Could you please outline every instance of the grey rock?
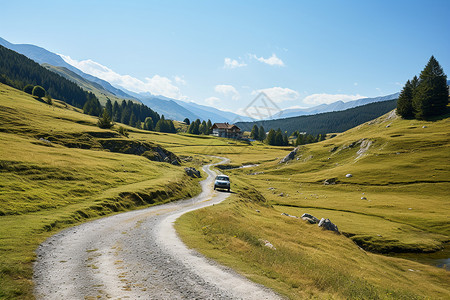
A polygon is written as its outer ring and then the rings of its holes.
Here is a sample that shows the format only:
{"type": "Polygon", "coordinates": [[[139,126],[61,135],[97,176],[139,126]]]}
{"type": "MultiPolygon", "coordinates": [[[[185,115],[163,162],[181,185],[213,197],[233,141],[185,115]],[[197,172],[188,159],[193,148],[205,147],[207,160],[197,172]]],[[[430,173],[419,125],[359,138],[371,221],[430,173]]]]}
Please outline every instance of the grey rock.
{"type": "Polygon", "coordinates": [[[329,219],[322,218],[319,223],[318,226],[324,228],[322,229],[333,231],[337,233],[340,233],[338,229],[337,225],[333,224],[329,219]]]}
{"type": "Polygon", "coordinates": [[[189,167],[184,169],[187,175],[193,178],[201,178],[201,174],[200,171],[199,171],[194,168],[191,168],[189,167]]]}
{"type": "Polygon", "coordinates": [[[301,217],[301,219],[307,221],[311,224],[315,224],[319,223],[319,219],[308,213],[304,213],[301,217]]]}
{"type": "Polygon", "coordinates": [[[296,154],[297,154],[298,148],[297,146],[296,148],[283,158],[280,162],[281,163],[285,163],[289,161],[294,159],[296,154]]]}

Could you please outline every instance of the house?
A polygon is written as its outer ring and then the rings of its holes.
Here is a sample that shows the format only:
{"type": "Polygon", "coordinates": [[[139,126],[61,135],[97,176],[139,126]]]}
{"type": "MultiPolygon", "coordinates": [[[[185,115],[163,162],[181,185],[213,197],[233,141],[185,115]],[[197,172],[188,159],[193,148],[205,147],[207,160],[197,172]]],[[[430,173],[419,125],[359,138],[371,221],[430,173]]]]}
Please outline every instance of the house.
{"type": "Polygon", "coordinates": [[[241,137],[241,132],[240,128],[233,124],[225,123],[214,123],[211,128],[212,132],[212,135],[220,137],[230,138],[237,139],[241,137]]]}

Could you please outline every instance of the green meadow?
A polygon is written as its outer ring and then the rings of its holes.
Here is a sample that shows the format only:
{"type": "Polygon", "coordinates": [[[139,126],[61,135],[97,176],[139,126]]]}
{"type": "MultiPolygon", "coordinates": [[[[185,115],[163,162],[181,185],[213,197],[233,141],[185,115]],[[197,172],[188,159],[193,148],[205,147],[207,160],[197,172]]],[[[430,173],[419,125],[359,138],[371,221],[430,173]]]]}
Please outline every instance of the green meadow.
{"type": "Polygon", "coordinates": [[[115,130],[98,129],[95,119],[55,99],[53,107],[43,103],[24,93],[0,84],[0,262],[0,298],[33,299],[32,264],[35,259],[34,251],[41,242],[63,228],[111,214],[192,196],[199,192],[198,180],[186,177],[183,167],[190,166],[198,168],[203,164],[219,160],[210,156],[223,156],[231,159],[230,166],[257,165],[249,168],[221,170],[231,176],[233,194],[222,204],[186,214],[177,221],[176,227],[182,238],[189,246],[292,299],[445,299],[450,297],[450,274],[443,269],[385,255],[391,252],[438,252],[450,239],[448,195],[450,177],[449,156],[449,120],[443,119],[428,122],[404,120],[388,115],[316,144],[301,146],[294,160],[283,164],[278,163],[294,147],[275,147],[256,142],[248,143],[206,136],[150,132],[128,127],[129,138],[119,135],[115,130]],[[182,166],[148,160],[145,156],[105,151],[100,144],[105,140],[112,140],[121,145],[141,142],[161,147],[176,154],[181,160],[182,166]],[[338,235],[282,213],[300,217],[304,213],[310,213],[319,218],[328,218],[337,225],[342,234],[338,235]],[[274,248],[264,246],[267,240],[274,248]],[[325,180],[336,184],[324,185],[325,180]]]}
{"type": "Polygon", "coordinates": [[[391,113],[319,143],[299,147],[295,160],[280,164],[279,159],[272,161],[252,160],[252,156],[243,154],[230,164],[238,164],[245,160],[261,164],[256,167],[223,171],[232,178],[234,194],[223,204],[186,214],[178,220],[177,227],[184,241],[193,248],[292,299],[448,299],[450,295],[450,275],[445,269],[387,256],[393,253],[424,253],[441,251],[450,240],[450,209],[448,205],[450,185],[449,118],[432,121],[402,120],[391,113]],[[325,231],[300,219],[302,213],[309,213],[319,218],[328,218],[339,227],[341,234],[325,231]],[[268,240],[274,248],[264,246],[268,240]]]}

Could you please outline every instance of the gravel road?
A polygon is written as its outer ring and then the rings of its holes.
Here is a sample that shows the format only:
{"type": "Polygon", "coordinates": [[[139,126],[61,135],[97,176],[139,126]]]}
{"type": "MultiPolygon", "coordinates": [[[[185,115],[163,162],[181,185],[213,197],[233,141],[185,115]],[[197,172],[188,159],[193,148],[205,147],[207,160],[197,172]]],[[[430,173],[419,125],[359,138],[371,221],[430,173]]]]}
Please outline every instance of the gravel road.
{"type": "Polygon", "coordinates": [[[250,281],[231,270],[205,258],[195,251],[187,248],[178,237],[173,227],[173,222],[184,213],[221,202],[227,198],[230,193],[213,191],[212,184],[215,173],[209,169],[210,165],[203,168],[209,177],[201,182],[203,192],[196,197],[167,204],[124,213],[90,222],[64,230],[46,240],[37,250],[37,260],[34,267],[35,295],[37,299],[252,299],[281,299],[274,292],[250,281]]]}

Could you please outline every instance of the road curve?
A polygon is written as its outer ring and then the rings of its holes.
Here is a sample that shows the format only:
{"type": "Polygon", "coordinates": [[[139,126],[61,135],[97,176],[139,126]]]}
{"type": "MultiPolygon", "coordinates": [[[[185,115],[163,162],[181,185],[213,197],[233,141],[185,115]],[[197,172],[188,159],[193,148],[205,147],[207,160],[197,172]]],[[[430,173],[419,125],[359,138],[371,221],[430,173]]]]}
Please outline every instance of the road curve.
{"type": "Polygon", "coordinates": [[[233,271],[205,258],[195,251],[187,248],[178,237],[173,227],[173,222],[184,213],[221,202],[227,198],[229,193],[212,191],[212,184],[215,173],[208,168],[212,165],[202,167],[209,177],[201,182],[202,190],[201,194],[193,198],[107,217],[64,230],[48,239],[37,248],[37,260],[34,266],[35,295],[37,299],[256,299],[281,299],[274,292],[250,281],[233,271]]]}

